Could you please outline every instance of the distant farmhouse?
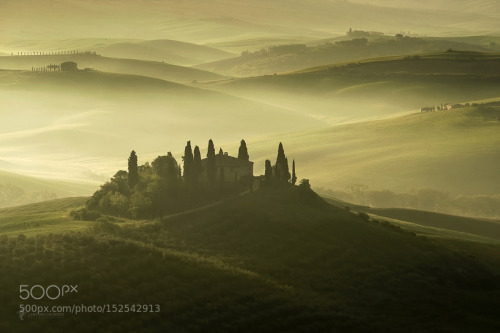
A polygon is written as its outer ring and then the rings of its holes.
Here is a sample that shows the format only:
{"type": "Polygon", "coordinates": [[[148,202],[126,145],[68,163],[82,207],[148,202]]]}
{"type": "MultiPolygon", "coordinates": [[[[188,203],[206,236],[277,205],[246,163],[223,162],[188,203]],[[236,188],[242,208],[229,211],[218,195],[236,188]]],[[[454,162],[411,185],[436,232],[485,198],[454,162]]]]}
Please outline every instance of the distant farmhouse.
{"type": "MultiPolygon", "coordinates": [[[[249,180],[253,178],[253,168],[254,162],[243,159],[230,156],[226,152],[225,154],[221,149],[215,157],[215,171],[214,173],[216,181],[227,183],[232,182],[238,182],[242,180],[249,180]]],[[[202,171],[200,177],[203,182],[208,182],[208,158],[206,158],[201,160],[202,171]]]]}
{"type": "MultiPolygon", "coordinates": [[[[70,61],[66,62],[64,62],[59,65],[53,64],[48,65],[43,67],[32,67],[32,71],[37,72],[70,72],[79,71],[78,66],[77,68],[77,63],[70,61]]],[[[87,68],[86,68],[85,70],[92,70],[87,68]]]]}
{"type": "Polygon", "coordinates": [[[60,64],[61,71],[78,71],[77,64],[77,63],[70,61],[66,62],[64,62],[60,64]]]}

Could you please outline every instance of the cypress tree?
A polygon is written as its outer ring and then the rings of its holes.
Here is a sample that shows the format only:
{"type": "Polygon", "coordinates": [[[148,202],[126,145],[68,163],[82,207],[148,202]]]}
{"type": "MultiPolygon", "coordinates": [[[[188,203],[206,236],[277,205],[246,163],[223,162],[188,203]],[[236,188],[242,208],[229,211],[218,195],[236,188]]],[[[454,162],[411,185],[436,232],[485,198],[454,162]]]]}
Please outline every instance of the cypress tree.
{"type": "Polygon", "coordinates": [[[201,162],[201,155],[200,150],[198,146],[195,146],[194,150],[193,169],[193,183],[195,187],[198,187],[200,174],[202,169],[201,162]]]}
{"type": "Polygon", "coordinates": [[[291,178],[288,165],[288,161],[285,155],[283,146],[281,142],[280,141],[279,145],[277,158],[275,168],[275,175],[278,180],[279,181],[286,182],[291,178]]]}
{"type": "Polygon", "coordinates": [[[295,168],[295,162],[293,159],[292,168],[292,178],[291,180],[293,185],[295,185],[297,180],[295,168]]]}
{"type": "Polygon", "coordinates": [[[139,180],[138,167],[137,161],[138,161],[136,153],[133,149],[128,160],[128,183],[130,188],[132,188],[137,184],[139,180]]]}
{"type": "Polygon", "coordinates": [[[207,175],[207,179],[210,186],[213,186],[215,179],[216,166],[215,161],[215,150],[213,141],[210,139],[208,144],[207,159],[207,171],[206,169],[207,175]]]}
{"type": "Polygon", "coordinates": [[[185,152],[183,158],[184,166],[183,164],[184,172],[184,178],[185,182],[188,187],[191,185],[193,177],[193,169],[194,159],[190,141],[188,141],[186,146],[185,148],[185,152]]]}
{"type": "Polygon", "coordinates": [[[243,140],[241,140],[241,141],[238,154],[238,159],[242,159],[248,161],[249,161],[249,156],[246,144],[247,143],[243,140]]]}

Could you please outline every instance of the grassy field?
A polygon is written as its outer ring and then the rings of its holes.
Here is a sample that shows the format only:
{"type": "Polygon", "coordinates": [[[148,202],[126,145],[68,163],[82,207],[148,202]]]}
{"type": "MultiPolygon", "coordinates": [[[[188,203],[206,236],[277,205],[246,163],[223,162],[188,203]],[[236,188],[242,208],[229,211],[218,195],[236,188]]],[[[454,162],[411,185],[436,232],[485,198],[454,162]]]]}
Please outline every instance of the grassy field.
{"type": "Polygon", "coordinates": [[[365,59],[310,68],[288,73],[222,81],[207,85],[208,88],[228,93],[237,96],[276,105],[335,124],[363,119],[375,118],[417,109],[423,106],[445,103],[456,103],[498,97],[498,90],[500,85],[498,68],[500,59],[498,53],[453,52],[430,53],[417,56],[397,56],[365,59]]]}
{"type": "MultiPolygon", "coordinates": [[[[485,46],[441,39],[437,39],[385,36],[367,36],[362,38],[348,37],[344,36],[326,40],[321,43],[295,43],[291,42],[286,45],[275,45],[253,52],[248,51],[244,52],[240,56],[198,65],[197,68],[225,75],[239,77],[245,77],[265,75],[272,75],[276,73],[283,73],[321,66],[328,66],[335,63],[339,64],[343,62],[361,62],[365,59],[405,56],[419,54],[425,55],[430,52],[442,52],[446,50],[459,50],[466,53],[471,52],[496,52],[500,51],[493,44],[485,46]]],[[[492,43],[496,39],[491,37],[492,43]]]]}
{"type": "MultiPolygon", "coordinates": [[[[94,191],[97,185],[90,183],[83,183],[68,181],[61,181],[37,178],[4,171],[0,171],[0,207],[16,206],[28,203],[40,201],[45,201],[52,198],[73,196],[88,195],[94,191]]],[[[4,167],[16,168],[10,164],[4,167]]]]}
{"type": "Polygon", "coordinates": [[[83,230],[89,227],[92,223],[72,220],[69,216],[70,211],[83,204],[89,198],[85,197],[75,197],[71,198],[66,198],[26,205],[0,209],[0,235],[15,236],[22,234],[28,236],[32,236],[51,233],[62,233],[70,231],[74,231],[83,230]]]}
{"type": "Polygon", "coordinates": [[[349,186],[364,184],[371,190],[387,190],[405,193],[413,189],[429,188],[455,195],[497,194],[500,180],[495,166],[499,163],[500,123],[497,119],[500,111],[497,106],[483,109],[479,107],[465,107],[444,112],[416,113],[401,117],[334,126],[324,129],[267,138],[261,141],[248,141],[249,153],[255,164],[256,173],[263,173],[264,159],[274,157],[268,153],[277,149],[272,142],[282,141],[288,158],[296,160],[298,177],[309,178],[313,186],[344,190],[349,186]]]}
{"type": "MultiPolygon", "coordinates": [[[[0,237],[0,266],[12,273],[1,276],[2,290],[0,297],[4,316],[0,321],[3,330],[21,332],[46,329],[51,322],[27,315],[24,321],[18,319],[19,299],[11,294],[18,290],[20,283],[47,285],[61,283],[78,284],[79,293],[56,301],[37,301],[37,305],[48,305],[124,303],[159,304],[160,313],[65,314],[57,320],[58,328],[77,330],[105,330],[111,332],[129,330],[204,332],[209,328],[216,331],[308,331],[397,332],[410,326],[414,332],[467,330],[496,331],[500,325],[494,310],[498,305],[498,263],[500,259],[498,246],[418,236],[385,223],[365,219],[345,210],[328,205],[311,192],[295,188],[264,191],[233,199],[215,207],[162,221],[147,221],[132,223],[88,222],[89,229],[70,233],[61,228],[26,236],[0,237]],[[94,320],[99,315],[99,324],[94,320]]],[[[60,214],[67,208],[81,204],[83,197],[0,211],[3,214],[48,214],[53,210],[60,214]]]]}

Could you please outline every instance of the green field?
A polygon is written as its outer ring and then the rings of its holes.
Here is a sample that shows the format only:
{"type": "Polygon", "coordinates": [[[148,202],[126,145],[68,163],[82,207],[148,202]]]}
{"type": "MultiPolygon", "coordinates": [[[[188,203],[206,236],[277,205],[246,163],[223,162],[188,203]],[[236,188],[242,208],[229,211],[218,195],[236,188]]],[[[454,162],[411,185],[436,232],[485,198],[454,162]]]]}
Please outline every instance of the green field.
{"type": "Polygon", "coordinates": [[[70,211],[83,204],[89,198],[85,197],[75,197],[73,198],[66,198],[26,205],[0,209],[0,235],[15,236],[22,234],[28,236],[32,236],[51,233],[62,233],[70,231],[84,230],[92,224],[85,222],[72,220],[69,216],[70,211]]]}
{"type": "Polygon", "coordinates": [[[485,53],[452,51],[408,56],[396,56],[362,59],[348,62],[332,63],[326,66],[308,68],[293,72],[255,77],[227,80],[206,85],[206,87],[237,96],[278,106],[334,124],[377,118],[418,109],[423,106],[447,103],[453,104],[498,97],[500,58],[498,53],[485,53]]]}
{"type": "MultiPolygon", "coordinates": [[[[389,190],[403,195],[413,190],[432,189],[454,196],[459,195],[497,195],[500,181],[496,167],[499,163],[500,123],[497,118],[500,114],[498,106],[475,106],[454,109],[442,112],[416,113],[401,117],[334,126],[319,130],[284,135],[248,142],[250,156],[256,163],[256,173],[263,172],[264,161],[275,148],[270,142],[282,141],[288,156],[296,160],[298,177],[310,178],[312,186],[328,188],[339,191],[347,191],[346,188],[353,185],[366,185],[370,191],[389,190]]],[[[427,202],[421,201],[422,206],[413,208],[439,211],[440,201],[432,202],[434,193],[421,193],[428,196],[427,202]]],[[[355,201],[363,200],[361,204],[387,207],[392,207],[391,203],[367,197],[363,199],[358,196],[355,201]]],[[[455,214],[468,214],[464,201],[464,208],[462,212],[456,211],[455,214]]]]}
{"type": "MultiPolygon", "coordinates": [[[[77,232],[68,232],[66,226],[75,222],[58,220],[60,228],[50,227],[48,220],[37,233],[12,237],[0,236],[0,266],[12,273],[1,276],[2,290],[0,297],[4,316],[0,323],[3,330],[21,332],[48,329],[52,321],[34,319],[28,316],[22,321],[17,320],[19,284],[78,284],[78,293],[57,301],[37,301],[37,305],[97,304],[113,303],[160,304],[160,313],[142,313],[66,314],[57,320],[58,328],[82,331],[164,330],[202,332],[210,328],[217,331],[306,331],[397,332],[408,326],[414,331],[458,330],[492,332],[500,327],[495,310],[499,306],[498,263],[500,259],[498,245],[493,245],[426,237],[394,227],[387,223],[365,219],[345,210],[328,205],[311,192],[302,188],[263,191],[230,200],[214,207],[164,220],[126,223],[104,221],[80,224],[77,232]]],[[[56,216],[83,202],[82,197],[2,210],[0,214],[21,220],[21,216],[56,216]]]]}

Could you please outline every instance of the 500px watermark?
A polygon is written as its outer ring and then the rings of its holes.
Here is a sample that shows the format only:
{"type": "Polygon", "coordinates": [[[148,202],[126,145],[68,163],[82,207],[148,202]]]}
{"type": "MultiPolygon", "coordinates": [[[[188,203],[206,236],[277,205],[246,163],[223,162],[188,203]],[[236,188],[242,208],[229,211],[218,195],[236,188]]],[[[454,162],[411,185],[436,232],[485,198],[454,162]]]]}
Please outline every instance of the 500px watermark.
{"type": "Polygon", "coordinates": [[[20,304],[19,312],[28,313],[34,313],[38,314],[43,313],[69,313],[73,314],[86,313],[127,313],[131,312],[144,313],[155,313],[160,312],[160,304],[116,304],[86,305],[80,304],[82,305],[60,305],[48,306],[32,304],[20,304]]]}
{"type": "Polygon", "coordinates": [[[50,306],[31,304],[21,304],[18,313],[21,320],[24,320],[25,317],[30,318],[46,318],[63,317],[65,313],[68,313],[77,315],[81,313],[127,313],[131,312],[140,313],[155,313],[160,312],[160,304],[118,304],[86,305],[80,304],[82,305],[58,305],[50,306]]]}
{"type": "Polygon", "coordinates": [[[45,297],[52,300],[55,300],[68,294],[74,293],[78,293],[78,285],[64,285],[60,286],[56,285],[51,285],[46,287],[39,285],[34,285],[30,287],[29,285],[19,285],[19,293],[20,299],[25,300],[30,299],[39,300],[45,297]]]}

